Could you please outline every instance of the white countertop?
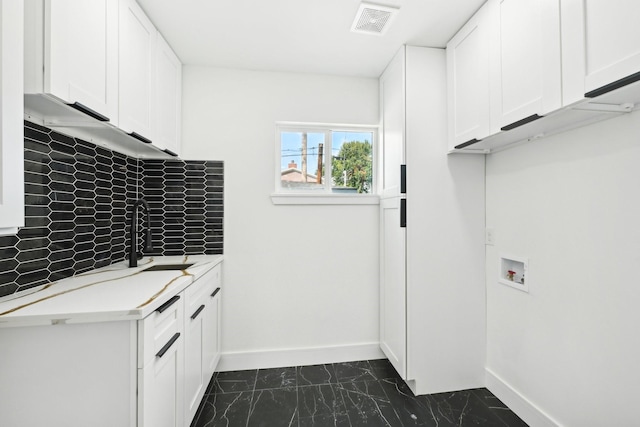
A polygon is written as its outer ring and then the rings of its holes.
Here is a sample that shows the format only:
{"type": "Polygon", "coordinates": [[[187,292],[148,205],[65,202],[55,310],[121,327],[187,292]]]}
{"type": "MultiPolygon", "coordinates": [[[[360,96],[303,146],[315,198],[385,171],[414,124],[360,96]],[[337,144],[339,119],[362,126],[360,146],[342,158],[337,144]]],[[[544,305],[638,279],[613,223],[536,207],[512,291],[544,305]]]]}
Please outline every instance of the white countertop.
{"type": "Polygon", "coordinates": [[[45,285],[30,289],[21,293],[0,298],[0,328],[5,327],[97,322],[102,321],[135,320],[142,319],[218,264],[222,262],[223,255],[189,255],[185,256],[147,256],[138,261],[138,267],[129,268],[127,260],[45,285]],[[142,270],[157,264],[185,264],[194,263],[191,267],[183,270],[154,271],[150,272],[142,270]]]}

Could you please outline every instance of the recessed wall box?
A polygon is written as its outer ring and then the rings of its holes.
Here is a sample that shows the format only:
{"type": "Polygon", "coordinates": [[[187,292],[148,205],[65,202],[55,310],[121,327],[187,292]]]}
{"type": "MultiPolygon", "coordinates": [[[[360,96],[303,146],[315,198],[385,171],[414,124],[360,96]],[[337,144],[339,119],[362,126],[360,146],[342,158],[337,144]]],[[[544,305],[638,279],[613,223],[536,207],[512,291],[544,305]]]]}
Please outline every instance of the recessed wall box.
{"type": "Polygon", "coordinates": [[[499,276],[499,283],[506,285],[525,292],[528,292],[528,258],[517,257],[509,255],[500,255],[499,276]]]}

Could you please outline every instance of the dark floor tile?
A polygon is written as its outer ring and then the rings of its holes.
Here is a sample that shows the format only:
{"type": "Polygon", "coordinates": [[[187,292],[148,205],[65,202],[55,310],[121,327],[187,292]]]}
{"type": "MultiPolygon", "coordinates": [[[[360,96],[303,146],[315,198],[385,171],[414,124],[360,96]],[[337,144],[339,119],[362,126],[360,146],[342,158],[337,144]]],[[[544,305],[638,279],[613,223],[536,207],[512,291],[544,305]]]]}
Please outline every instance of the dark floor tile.
{"type": "Polygon", "coordinates": [[[376,379],[372,372],[371,366],[368,361],[359,361],[355,362],[334,363],[334,366],[338,382],[370,381],[376,379]]]}
{"type": "Polygon", "coordinates": [[[296,373],[296,367],[287,367],[285,368],[259,369],[258,371],[255,390],[269,389],[274,388],[282,388],[295,387],[297,386],[296,373]]]}
{"type": "Polygon", "coordinates": [[[275,426],[290,427],[298,426],[297,396],[297,390],[295,388],[258,390],[254,392],[248,419],[247,427],[273,427],[275,426]]]}
{"type": "Polygon", "coordinates": [[[424,398],[416,397],[402,379],[387,379],[380,382],[380,383],[396,413],[400,421],[402,426],[426,426],[430,427],[441,426],[436,417],[432,412],[430,402],[424,398]]]}
{"type": "Polygon", "coordinates": [[[235,393],[223,393],[208,395],[203,402],[199,410],[199,414],[192,423],[190,427],[218,427],[222,426],[226,427],[243,426],[247,424],[251,402],[252,392],[237,392],[235,393]]]}
{"type": "Polygon", "coordinates": [[[375,427],[379,426],[390,427],[402,426],[390,402],[381,386],[380,381],[363,381],[340,383],[338,386],[342,395],[345,404],[347,415],[352,426],[360,426],[375,427]]]}
{"type": "Polygon", "coordinates": [[[341,414],[346,414],[346,408],[340,391],[336,385],[326,384],[321,385],[315,385],[298,387],[298,404],[299,414],[301,418],[305,418],[341,414]]]}
{"type": "Polygon", "coordinates": [[[297,380],[298,386],[308,385],[331,384],[337,383],[335,369],[333,364],[324,364],[320,365],[302,366],[297,367],[297,380]]]}
{"type": "Polygon", "coordinates": [[[224,393],[246,391],[253,391],[256,382],[257,370],[250,370],[246,371],[239,371],[221,372],[216,375],[213,386],[211,389],[211,393],[224,393]]]}
{"type": "Polygon", "coordinates": [[[491,412],[497,415],[504,423],[510,427],[529,427],[526,423],[514,413],[498,398],[486,388],[480,388],[471,390],[479,399],[482,402],[486,405],[491,412]]]}
{"type": "Polygon", "coordinates": [[[375,360],[370,360],[369,362],[371,369],[371,373],[375,378],[379,380],[388,379],[399,379],[401,378],[391,363],[388,359],[379,359],[375,360]]]}
{"type": "Polygon", "coordinates": [[[421,397],[429,407],[439,425],[503,427],[509,427],[493,412],[470,390],[461,391],[428,395],[421,397]]]}
{"type": "Polygon", "coordinates": [[[336,414],[334,415],[318,415],[311,417],[300,417],[299,422],[299,427],[352,427],[352,425],[347,414],[336,414]]]}

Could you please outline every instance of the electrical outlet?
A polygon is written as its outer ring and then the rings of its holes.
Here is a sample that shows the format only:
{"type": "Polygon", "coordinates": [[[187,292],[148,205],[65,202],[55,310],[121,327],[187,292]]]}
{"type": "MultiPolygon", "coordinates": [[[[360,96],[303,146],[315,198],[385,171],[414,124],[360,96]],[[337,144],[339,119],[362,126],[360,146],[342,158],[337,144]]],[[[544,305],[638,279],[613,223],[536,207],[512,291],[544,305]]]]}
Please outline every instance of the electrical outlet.
{"type": "Polygon", "coordinates": [[[495,243],[495,231],[492,227],[488,227],[486,228],[485,239],[485,244],[488,245],[494,245],[495,243]]]}

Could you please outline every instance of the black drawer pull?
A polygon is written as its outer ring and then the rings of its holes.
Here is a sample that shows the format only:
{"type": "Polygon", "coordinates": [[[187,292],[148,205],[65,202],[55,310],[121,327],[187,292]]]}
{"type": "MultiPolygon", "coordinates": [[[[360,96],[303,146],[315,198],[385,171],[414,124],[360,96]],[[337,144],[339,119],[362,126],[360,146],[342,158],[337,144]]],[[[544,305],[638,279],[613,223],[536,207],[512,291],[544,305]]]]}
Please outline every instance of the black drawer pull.
{"type": "Polygon", "coordinates": [[[537,114],[532,115],[505,126],[501,128],[502,131],[506,131],[514,129],[521,126],[539,119],[544,117],[537,114]]]}
{"type": "Polygon", "coordinates": [[[405,194],[406,194],[406,165],[402,164],[404,165],[400,165],[401,169],[400,189],[400,193],[405,194]]]}
{"type": "Polygon", "coordinates": [[[475,138],[474,138],[470,140],[460,144],[454,147],[454,149],[461,149],[476,143],[482,141],[475,138]]]}
{"type": "Polygon", "coordinates": [[[406,221],[407,215],[406,203],[407,203],[406,199],[400,199],[400,227],[402,228],[406,228],[406,221]]]}
{"type": "Polygon", "coordinates": [[[107,117],[78,102],[76,102],[72,104],[66,104],[69,106],[95,119],[99,121],[106,122],[110,121],[111,120],[107,117]]]}
{"type": "Polygon", "coordinates": [[[151,140],[135,132],[132,132],[128,134],[128,135],[142,142],[147,144],[151,144],[152,142],[151,140]]]}
{"type": "Polygon", "coordinates": [[[204,304],[197,309],[191,317],[192,320],[195,320],[200,313],[204,310],[205,306],[204,304]]]}
{"type": "Polygon", "coordinates": [[[220,290],[219,286],[218,288],[216,288],[214,292],[209,296],[214,297],[218,294],[218,293],[220,290]]]}
{"type": "Polygon", "coordinates": [[[180,333],[175,333],[172,337],[160,350],[156,355],[157,358],[161,358],[178,339],[180,337],[180,333]]]}
{"type": "Polygon", "coordinates": [[[593,98],[604,94],[620,88],[640,80],[640,72],[638,72],[603,86],[599,88],[586,93],[585,96],[587,98],[593,98]]]}
{"type": "Polygon", "coordinates": [[[177,302],[180,298],[180,296],[178,295],[176,295],[155,310],[156,312],[161,313],[168,309],[170,306],[177,302]]]}
{"type": "Polygon", "coordinates": [[[178,157],[178,154],[168,149],[163,149],[165,150],[161,150],[168,154],[174,157],[178,157]]]}

